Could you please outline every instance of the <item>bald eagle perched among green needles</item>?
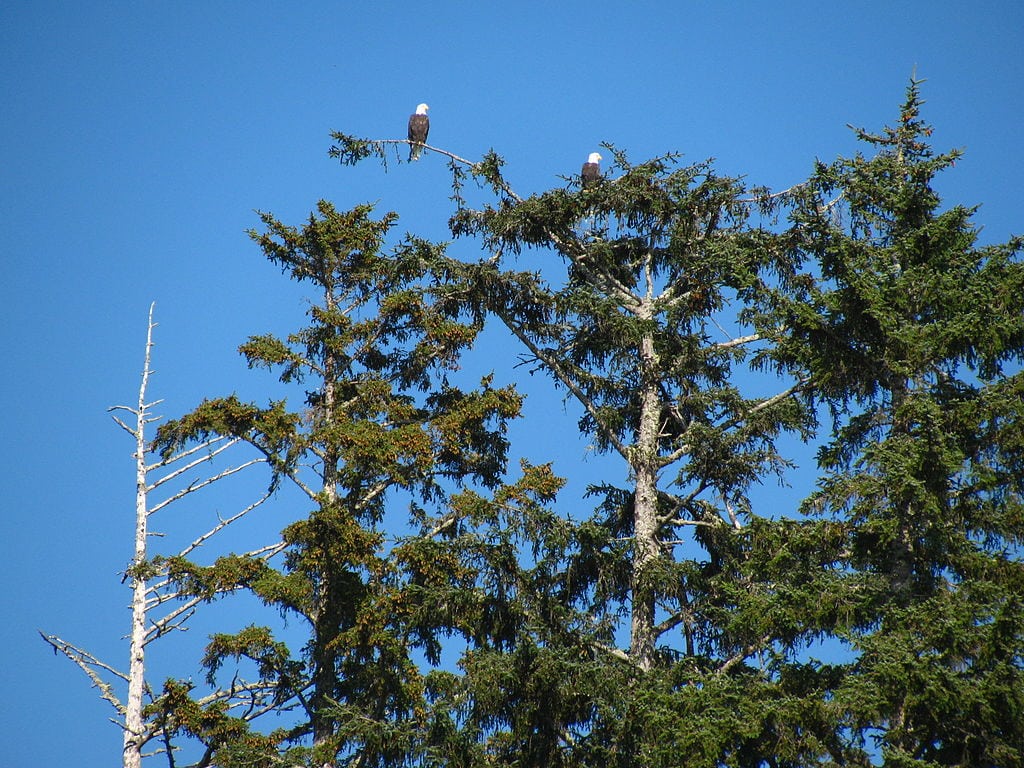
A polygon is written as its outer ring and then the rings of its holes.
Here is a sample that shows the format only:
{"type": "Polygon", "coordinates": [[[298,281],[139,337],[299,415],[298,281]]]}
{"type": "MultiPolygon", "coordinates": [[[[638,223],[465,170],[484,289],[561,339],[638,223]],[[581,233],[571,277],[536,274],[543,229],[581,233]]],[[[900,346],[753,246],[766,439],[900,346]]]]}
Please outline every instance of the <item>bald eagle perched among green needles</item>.
{"type": "Polygon", "coordinates": [[[429,107],[426,103],[420,103],[416,108],[415,113],[410,116],[408,124],[408,140],[414,144],[410,147],[409,161],[418,160],[422,152],[422,144],[426,141],[429,131],[429,118],[427,114],[429,107]]]}
{"type": "Polygon", "coordinates": [[[583,164],[581,173],[582,187],[585,189],[593,186],[601,178],[600,163],[602,157],[598,152],[593,152],[588,155],[588,160],[583,164]]]}

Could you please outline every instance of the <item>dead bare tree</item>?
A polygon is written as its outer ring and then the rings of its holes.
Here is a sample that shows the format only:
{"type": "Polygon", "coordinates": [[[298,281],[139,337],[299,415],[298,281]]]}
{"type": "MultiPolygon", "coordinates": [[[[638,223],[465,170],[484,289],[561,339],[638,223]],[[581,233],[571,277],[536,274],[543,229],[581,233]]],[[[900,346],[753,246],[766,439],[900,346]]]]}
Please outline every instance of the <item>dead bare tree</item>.
{"type": "MultiPolygon", "coordinates": [[[[167,574],[168,554],[155,556],[150,550],[149,539],[160,534],[150,530],[152,516],[228,477],[265,462],[263,457],[247,459],[220,469],[215,460],[241,441],[219,435],[164,458],[150,451],[150,428],[162,418],[153,413],[162,400],[147,401],[152,355],[154,323],[152,304],[149,311],[144,363],[136,406],[119,405],[110,408],[113,420],[135,440],[135,530],[133,558],[122,580],[132,591],[128,669],[127,673],[56,635],[41,633],[44,640],[74,663],[85,673],[101,696],[116,711],[111,720],[123,728],[123,768],[140,768],[148,743],[154,745],[148,754],[172,753],[172,724],[162,719],[147,719],[145,707],[158,697],[146,680],[146,651],[152,642],[186,626],[201,604],[210,598],[185,594],[167,574]]],[[[247,705],[247,719],[254,719],[267,710],[271,692],[258,685],[235,679],[230,690],[212,690],[200,703],[227,700],[234,706],[247,705]]],[[[216,522],[173,554],[176,558],[190,557],[213,537],[261,506],[270,497],[270,490],[250,504],[227,517],[218,515],[216,522]]],[[[269,559],[285,547],[279,542],[248,552],[242,556],[269,559]]]]}

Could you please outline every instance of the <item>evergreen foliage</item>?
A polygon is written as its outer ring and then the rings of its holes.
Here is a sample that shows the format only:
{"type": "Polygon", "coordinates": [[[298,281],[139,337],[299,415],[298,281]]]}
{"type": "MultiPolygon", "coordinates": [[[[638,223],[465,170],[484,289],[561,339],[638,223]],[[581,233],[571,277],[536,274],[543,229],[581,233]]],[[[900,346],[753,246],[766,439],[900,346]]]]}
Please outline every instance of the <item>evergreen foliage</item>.
{"type": "MultiPolygon", "coordinates": [[[[375,221],[368,205],[341,213],[324,201],[301,229],[266,216],[254,239],[274,265],[320,292],[309,326],[284,339],[256,335],[240,348],[251,366],[276,370],[284,384],[309,388],[299,409],[285,399],[260,406],[229,397],[211,400],[159,431],[165,451],[214,434],[241,437],[261,451],[272,468],[272,486],[295,483],[310,502],[282,532],[287,547],[280,562],[226,556],[207,568],[181,559],[169,567],[181,588],[201,597],[243,588],[308,628],[305,648],[289,648],[268,625],[212,636],[203,662],[213,682],[242,658],[277,688],[276,708],[294,714],[294,725],[266,734],[226,704],[199,707],[186,682],[170,681],[151,714],[206,745],[205,765],[483,766],[1006,766],[1024,763],[1024,503],[1024,269],[1021,240],[978,247],[973,208],[943,208],[933,181],[958,155],[932,153],[916,80],[911,82],[895,128],[857,132],[873,154],[816,164],[810,180],[775,196],[672,154],[637,164],[609,144],[615,172],[584,190],[577,184],[522,198],[504,180],[497,154],[473,164],[453,155],[453,236],[478,242],[482,258],[458,259],[441,247],[409,236],[385,253],[393,213],[375,221]],[[507,422],[520,414],[521,396],[487,378],[467,392],[449,380],[463,354],[490,321],[503,326],[535,366],[580,407],[579,431],[621,462],[623,479],[591,487],[595,512],[574,520],[555,503],[562,483],[547,464],[523,462],[516,480],[507,472],[507,422]],[[766,507],[752,491],[789,468],[784,439],[818,441],[819,484],[800,507],[766,507]],[[462,192],[475,179],[494,199],[473,208],[462,192]],[[530,249],[545,260],[541,270],[524,270],[521,256],[530,249]],[[410,511],[398,536],[393,517],[403,504],[410,511]],[[820,642],[843,648],[826,662],[820,642]]],[[[386,155],[391,143],[336,134],[332,154],[346,164],[386,155]]]]}
{"type": "MultiPolygon", "coordinates": [[[[306,621],[310,640],[297,650],[276,639],[270,626],[256,626],[212,637],[203,662],[214,684],[230,658],[254,663],[261,685],[274,685],[278,710],[295,710],[296,725],[264,735],[251,730],[248,714],[236,715],[225,706],[198,708],[184,683],[170,680],[157,708],[171,728],[200,740],[208,749],[202,762],[223,765],[271,765],[282,752],[288,760],[321,764],[357,754],[360,765],[394,765],[423,752],[430,727],[431,675],[419,666],[418,654],[438,665],[441,638],[467,626],[467,619],[438,592],[451,580],[458,585],[462,564],[447,558],[437,539],[450,533],[427,513],[445,503],[451,486],[498,490],[505,465],[504,423],[519,414],[520,398],[511,387],[495,388],[485,379],[475,391],[461,391],[444,377],[479,329],[447,319],[432,306],[422,281],[424,265],[439,257],[436,247],[410,239],[385,254],[382,244],[396,217],[371,218],[369,205],[341,213],[324,201],[301,229],[287,226],[264,214],[265,231],[251,233],[269,259],[296,280],[313,284],[322,300],[310,310],[311,325],[282,339],[257,335],[240,347],[250,366],[278,370],[281,382],[309,387],[301,409],[293,411],[284,399],[261,407],[230,396],[207,401],[190,414],[161,426],[156,442],[164,452],[215,433],[242,438],[264,454],[273,468],[273,483],[294,482],[312,505],[284,529],[285,557],[275,568],[261,560],[228,555],[205,567],[180,559],[169,570],[183,592],[212,598],[232,589],[247,589],[286,616],[306,621]],[[397,496],[407,501],[416,533],[400,541],[383,526],[389,500],[397,496]]],[[[529,469],[515,489],[526,495],[536,483],[539,470],[529,469]]]]}
{"type": "Polygon", "coordinates": [[[936,174],[953,165],[959,153],[934,154],[926,139],[932,132],[920,116],[921,100],[917,82],[911,84],[897,125],[879,134],[857,131],[876,153],[819,165],[796,205],[794,218],[809,233],[802,249],[820,265],[821,279],[798,317],[793,316],[787,348],[818,384],[813,395],[833,413],[833,430],[818,456],[822,474],[818,490],[806,501],[807,512],[835,520],[845,529],[841,579],[835,591],[852,609],[829,629],[849,643],[856,654],[834,696],[848,721],[854,744],[878,747],[886,764],[904,766],[1006,766],[1024,762],[1024,702],[1021,544],[1024,533],[1021,436],[1024,413],[1024,270],[1019,259],[1022,240],[978,248],[972,210],[957,206],[943,211],[933,185],[936,174]],[[822,200],[839,193],[843,205],[825,213],[822,200]]]}

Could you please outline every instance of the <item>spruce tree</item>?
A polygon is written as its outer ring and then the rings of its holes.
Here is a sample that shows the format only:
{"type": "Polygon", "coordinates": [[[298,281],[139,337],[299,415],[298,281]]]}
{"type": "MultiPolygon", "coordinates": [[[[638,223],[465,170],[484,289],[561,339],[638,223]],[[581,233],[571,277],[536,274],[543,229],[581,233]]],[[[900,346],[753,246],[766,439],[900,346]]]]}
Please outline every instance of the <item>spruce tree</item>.
{"type": "MultiPolygon", "coordinates": [[[[466,625],[433,589],[459,577],[460,564],[444,560],[437,544],[452,523],[446,501],[452,489],[497,488],[505,468],[504,422],[518,414],[521,400],[512,388],[494,388],[485,376],[476,389],[464,391],[446,379],[479,329],[450,320],[432,307],[423,270],[441,255],[436,247],[409,238],[387,252],[384,243],[396,217],[372,218],[370,205],[343,212],[323,201],[305,225],[296,229],[264,213],[264,230],[250,233],[269,260],[294,280],[315,287],[320,299],[309,311],[311,324],[283,339],[256,335],[240,347],[250,366],[277,370],[287,392],[305,392],[298,407],[281,398],[262,407],[230,396],[207,400],[192,412],[161,427],[156,441],[165,452],[217,434],[243,439],[263,454],[272,468],[271,488],[287,482],[299,489],[307,504],[283,530],[283,558],[275,561],[229,555],[206,567],[180,557],[171,563],[171,574],[183,591],[211,599],[231,590],[248,590],[285,617],[302,619],[308,639],[302,648],[291,647],[266,623],[212,636],[203,661],[211,684],[257,669],[258,685],[275,690],[273,709],[291,714],[292,725],[268,733],[251,726],[242,683],[236,700],[202,707],[185,681],[170,680],[155,706],[169,730],[195,737],[206,747],[198,765],[332,764],[348,761],[361,766],[401,765],[425,757],[431,744],[430,700],[442,638],[466,625]]],[[[526,476],[519,487],[525,495],[533,479],[526,476]]]]}
{"type": "MultiPolygon", "coordinates": [[[[475,164],[446,151],[457,207],[450,223],[454,236],[477,238],[484,256],[436,262],[440,309],[478,325],[493,317],[517,339],[526,355],[581,406],[580,429],[599,447],[622,458],[625,480],[591,488],[600,503],[591,517],[533,533],[536,568],[491,560],[492,572],[527,576],[516,591],[500,591],[518,624],[487,625],[463,663],[462,690],[471,702],[459,722],[465,742],[484,747],[482,763],[533,765],[869,765],[879,753],[891,765],[993,765],[1019,762],[1020,588],[1020,421],[1021,289],[1020,241],[979,249],[968,208],[942,209],[931,182],[957,155],[932,155],[914,81],[896,127],[878,135],[858,132],[876,154],[817,166],[811,180],[775,195],[718,174],[710,162],[681,166],[673,154],[635,165],[616,149],[613,177],[523,197],[510,188],[494,152],[475,164]],[[754,506],[750,490],[789,465],[777,445],[783,432],[822,440],[820,490],[803,504],[754,506]],[[471,177],[495,195],[493,201],[470,206],[465,183],[471,177]],[[852,657],[821,661],[820,641],[840,641],[852,657]],[[519,267],[528,249],[539,269],[519,267]]],[[[388,153],[390,143],[336,134],[332,154],[347,164],[388,153]]]]}
{"type": "MultiPolygon", "coordinates": [[[[286,339],[256,335],[240,348],[251,366],[277,370],[288,393],[303,392],[299,409],[282,399],[261,407],[230,396],[209,401],[159,430],[158,446],[169,452],[218,435],[245,440],[267,459],[271,488],[291,483],[306,499],[284,530],[281,559],[231,555],[205,567],[181,557],[166,563],[177,590],[197,600],[243,589],[306,626],[304,648],[291,647],[267,624],[213,635],[204,660],[211,684],[255,667],[257,688],[276,692],[266,711],[291,712],[290,724],[269,733],[253,728],[246,683],[235,698],[205,703],[185,681],[170,680],[147,714],[168,734],[189,733],[206,747],[199,764],[615,766],[1012,765],[1022,761],[1022,563],[1024,283],[1020,240],[980,247],[972,208],[942,206],[933,181],[958,158],[930,149],[917,81],[912,81],[895,128],[858,134],[873,154],[817,164],[810,180],[775,195],[671,154],[636,164],[614,146],[612,174],[523,197],[510,187],[493,152],[476,164],[444,150],[453,175],[453,236],[475,242],[466,258],[412,236],[385,250],[394,214],[374,221],[369,205],[341,213],[325,202],[301,229],[267,216],[253,237],[273,264],[320,294],[309,325],[286,339]],[[506,330],[528,361],[579,406],[578,429],[599,449],[619,459],[621,472],[589,488],[596,508],[568,507],[549,465],[524,463],[518,480],[507,478],[505,424],[520,413],[521,397],[485,376],[466,391],[457,369],[482,328],[493,321],[506,330]],[[768,501],[752,489],[786,475],[785,437],[818,442],[819,484],[804,503],[768,501]],[[483,203],[469,203],[471,179],[483,186],[483,203]],[[843,647],[829,661],[822,642],[843,647]]],[[[332,153],[344,162],[387,156],[402,140],[373,141],[337,134],[332,153]]]]}
{"type": "MultiPolygon", "coordinates": [[[[476,650],[465,683],[476,692],[475,720],[501,736],[489,736],[501,764],[558,765],[714,765],[723,758],[755,765],[766,753],[813,760],[829,749],[827,724],[778,716],[796,650],[807,640],[808,625],[768,582],[772,554],[759,545],[781,525],[773,510],[752,509],[750,485],[774,478],[787,464],[775,446],[780,432],[809,430],[814,416],[799,395],[808,385],[799,366],[773,354],[784,329],[779,309],[796,290],[798,262],[789,235],[766,228],[779,199],[716,172],[711,162],[681,166],[674,154],[635,164],[611,146],[619,175],[584,188],[579,183],[524,198],[508,187],[495,154],[472,166],[450,154],[457,209],[450,223],[455,236],[479,238],[486,256],[476,261],[448,259],[439,278],[452,317],[495,318],[521,343],[525,354],[582,407],[579,428],[601,449],[621,457],[625,483],[607,482],[590,490],[600,501],[595,513],[571,526],[569,547],[542,555],[561,564],[548,579],[548,619],[524,628],[515,644],[476,650]],[[482,181],[499,199],[473,209],[462,194],[467,175],[482,181]],[[532,248],[548,260],[541,271],[517,269],[515,258],[532,248]]],[[[337,134],[334,154],[347,163],[385,152],[388,145],[337,134]]],[[[813,603],[817,585],[809,583],[793,602],[813,603]]]]}
{"type": "Polygon", "coordinates": [[[935,153],[928,142],[932,130],[921,117],[920,81],[911,82],[896,125],[880,133],[856,132],[874,153],[820,165],[801,193],[792,218],[804,235],[803,250],[820,268],[820,280],[800,307],[793,306],[786,348],[815,381],[814,399],[831,414],[831,432],[818,456],[822,474],[817,491],[806,502],[807,511],[841,524],[845,543],[837,565],[844,578],[826,599],[845,604],[833,631],[855,654],[834,694],[833,707],[843,714],[837,725],[849,729],[854,748],[880,754],[886,766],[1008,766],[1024,762],[1024,568],[1019,551],[1024,534],[1024,374],[1024,266],[1019,259],[1024,240],[981,246],[972,207],[943,207],[935,188],[936,175],[954,166],[960,152],[935,153]]]}

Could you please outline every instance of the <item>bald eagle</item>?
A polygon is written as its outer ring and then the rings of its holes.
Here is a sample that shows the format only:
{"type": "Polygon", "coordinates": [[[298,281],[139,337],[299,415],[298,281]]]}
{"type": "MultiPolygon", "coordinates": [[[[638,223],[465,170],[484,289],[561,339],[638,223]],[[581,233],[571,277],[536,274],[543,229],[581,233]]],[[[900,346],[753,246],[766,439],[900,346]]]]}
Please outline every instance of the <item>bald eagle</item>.
{"type": "Polygon", "coordinates": [[[601,178],[600,163],[602,157],[598,152],[593,152],[589,154],[587,161],[583,164],[581,173],[582,187],[587,188],[592,186],[601,178]]]}
{"type": "Polygon", "coordinates": [[[408,124],[408,141],[414,142],[410,149],[409,161],[418,160],[423,149],[422,144],[426,141],[429,131],[429,118],[427,114],[429,107],[426,103],[421,103],[416,108],[415,113],[410,116],[408,124]]]}

